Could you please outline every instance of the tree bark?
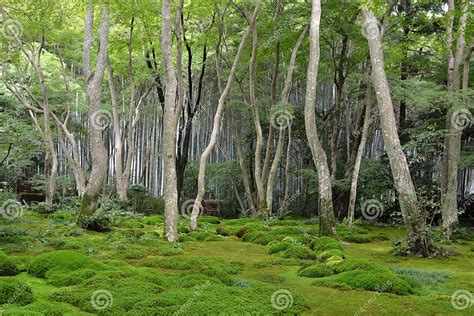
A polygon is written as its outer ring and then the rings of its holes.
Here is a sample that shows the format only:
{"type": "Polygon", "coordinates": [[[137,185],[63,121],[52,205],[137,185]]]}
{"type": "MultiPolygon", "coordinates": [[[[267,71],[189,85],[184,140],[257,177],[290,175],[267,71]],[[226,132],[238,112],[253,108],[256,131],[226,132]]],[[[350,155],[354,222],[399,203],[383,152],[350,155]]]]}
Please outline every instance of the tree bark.
{"type": "Polygon", "coordinates": [[[171,242],[178,242],[178,222],[179,218],[178,207],[178,198],[176,176],[176,98],[177,86],[172,57],[171,42],[172,42],[171,19],[171,5],[170,0],[162,0],[162,40],[161,38],[163,60],[165,71],[165,98],[163,118],[163,160],[164,168],[163,172],[164,180],[164,197],[165,209],[164,214],[165,218],[164,233],[164,239],[171,242]]]}
{"type": "MultiPolygon", "coordinates": [[[[414,185],[412,181],[406,157],[402,149],[398,135],[396,121],[388,82],[385,74],[382,44],[381,29],[378,34],[371,34],[367,36],[369,46],[372,69],[372,82],[376,95],[382,130],[385,146],[389,160],[394,180],[395,187],[398,193],[401,211],[408,231],[409,249],[414,255],[429,256],[432,250],[432,243],[426,225],[426,219],[424,214],[420,210],[414,185]]],[[[378,26],[378,22],[374,15],[367,8],[363,8],[365,20],[365,25],[370,26],[374,29],[378,26]]]]}
{"type": "Polygon", "coordinates": [[[249,81],[250,101],[253,113],[256,132],[256,144],[254,161],[254,174],[258,196],[257,202],[257,206],[260,212],[265,216],[269,210],[266,199],[265,194],[263,174],[261,154],[263,141],[263,135],[260,121],[259,110],[256,103],[255,87],[256,75],[257,40],[257,31],[255,27],[252,31],[252,51],[251,58],[249,62],[249,81]]]}
{"type": "MultiPolygon", "coordinates": [[[[58,159],[50,127],[50,116],[48,92],[44,74],[41,65],[41,56],[44,43],[44,36],[42,36],[42,41],[38,50],[37,61],[35,61],[34,53],[30,52],[25,49],[19,36],[14,28],[7,24],[8,30],[20,48],[21,52],[25,55],[38,76],[41,88],[42,101],[41,102],[34,100],[36,104],[40,106],[44,116],[42,129],[36,122],[36,124],[42,134],[44,142],[47,146],[48,150],[47,156],[51,163],[50,168],[45,165],[45,191],[46,195],[45,199],[48,207],[48,211],[51,211],[53,203],[56,187],[56,181],[58,173],[58,159]],[[49,169],[49,176],[47,173],[49,169]]],[[[27,100],[18,90],[13,91],[10,87],[9,89],[21,103],[31,111],[30,103],[27,100]]],[[[3,20],[7,20],[8,18],[7,13],[1,5],[0,10],[3,20]]]]}
{"type": "MultiPolygon", "coordinates": [[[[461,146],[462,128],[456,124],[456,117],[459,115],[461,108],[453,106],[448,110],[446,121],[448,132],[446,136],[442,161],[441,178],[442,203],[441,208],[444,234],[447,239],[450,239],[451,234],[458,224],[457,194],[458,184],[458,168],[461,146]]],[[[455,10],[455,5],[454,0],[448,0],[448,10],[449,18],[447,31],[448,59],[448,90],[452,92],[458,91],[461,87],[461,67],[465,45],[464,37],[466,24],[468,16],[469,1],[464,2],[461,8],[461,15],[459,19],[459,24],[457,32],[458,36],[454,56],[452,52],[453,36],[453,29],[455,10]]]]}
{"type": "Polygon", "coordinates": [[[357,153],[353,170],[351,182],[350,196],[349,201],[348,213],[349,227],[352,227],[354,220],[355,208],[357,192],[358,178],[359,176],[361,163],[367,140],[368,134],[369,129],[371,121],[372,99],[372,95],[371,86],[369,85],[367,92],[365,108],[365,112],[364,123],[363,123],[361,139],[357,153]]]}
{"type": "Polygon", "coordinates": [[[249,25],[242,39],[231,69],[228,78],[227,83],[219,99],[217,109],[214,117],[212,133],[208,144],[201,156],[198,177],[198,185],[197,194],[194,203],[191,218],[191,228],[196,231],[198,223],[197,221],[200,211],[201,202],[204,196],[205,188],[205,172],[208,158],[216,143],[221,121],[221,119],[224,108],[225,101],[230,91],[231,86],[235,78],[235,73],[248,38],[254,27],[257,14],[261,3],[258,1],[249,23],[249,25]]]}
{"type": "MultiPolygon", "coordinates": [[[[286,128],[290,129],[292,124],[285,124],[291,122],[290,117],[291,113],[285,113],[289,116],[282,119],[286,119],[286,122],[281,126],[276,150],[275,154],[268,177],[266,196],[266,199],[268,210],[271,214],[273,207],[273,188],[274,186],[276,173],[281,159],[285,138],[286,128]]],[[[285,80],[285,84],[282,92],[281,101],[282,103],[287,104],[288,102],[292,84],[293,73],[295,68],[297,53],[308,31],[309,27],[307,26],[302,32],[299,37],[293,48],[285,80]]],[[[290,140],[288,146],[292,146],[290,140]]],[[[289,159],[289,156],[286,157],[289,159]]]]}
{"type": "Polygon", "coordinates": [[[103,5],[99,33],[100,47],[97,57],[95,73],[91,70],[91,49],[93,38],[93,30],[94,8],[90,5],[87,12],[84,36],[83,62],[87,93],[89,104],[90,142],[90,150],[92,158],[92,168],[82,201],[81,211],[79,216],[78,223],[82,226],[84,217],[93,214],[97,206],[97,199],[107,179],[107,169],[108,155],[102,135],[103,129],[97,122],[101,115],[100,108],[102,93],[102,85],[108,52],[109,11],[107,5],[103,5]]]}
{"type": "Polygon", "coordinates": [[[326,154],[320,142],[316,126],[315,117],[315,109],[317,78],[320,54],[319,33],[321,13],[321,5],[320,0],[312,0],[312,6],[310,28],[310,55],[308,65],[304,115],[305,117],[305,127],[309,145],[318,175],[318,183],[320,202],[319,214],[320,220],[320,236],[336,236],[335,224],[336,225],[333,209],[332,193],[330,175],[326,154]]]}

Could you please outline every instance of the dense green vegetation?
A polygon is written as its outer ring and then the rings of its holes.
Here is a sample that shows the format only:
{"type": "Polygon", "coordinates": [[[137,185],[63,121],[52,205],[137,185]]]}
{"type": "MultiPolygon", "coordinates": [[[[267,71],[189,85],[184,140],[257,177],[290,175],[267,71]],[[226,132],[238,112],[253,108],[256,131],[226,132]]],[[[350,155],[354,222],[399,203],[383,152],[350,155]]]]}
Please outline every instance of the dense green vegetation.
{"type": "MultiPolygon", "coordinates": [[[[28,315],[37,312],[48,315],[97,313],[107,315],[191,314],[198,315],[223,313],[235,315],[248,313],[269,314],[279,311],[272,306],[272,294],[279,290],[289,290],[292,302],[282,313],[312,315],[321,313],[346,315],[363,307],[372,296],[377,299],[364,308],[371,314],[387,313],[395,315],[401,312],[412,314],[470,314],[454,309],[451,303],[451,293],[460,288],[473,291],[474,277],[472,273],[474,242],[471,234],[443,246],[457,255],[447,258],[420,259],[392,256],[392,241],[404,236],[404,228],[369,225],[358,225],[351,229],[343,225],[338,225],[338,231],[366,237],[366,243],[340,241],[327,237],[319,237],[314,222],[302,219],[290,219],[266,221],[249,218],[222,220],[212,217],[202,217],[203,224],[197,232],[182,232],[179,237],[184,241],[177,244],[166,243],[161,237],[163,219],[160,215],[145,216],[129,213],[113,215],[111,231],[100,233],[87,231],[76,227],[72,211],[62,211],[49,215],[34,213],[28,210],[21,219],[13,221],[1,220],[0,257],[0,302],[4,315],[28,315]]],[[[179,226],[188,227],[190,221],[182,220],[179,226]]]]}
{"type": "Polygon", "coordinates": [[[474,3],[470,0],[35,0],[1,0],[0,13],[0,315],[346,315],[472,315],[474,310],[474,144],[473,103],[474,3]]]}

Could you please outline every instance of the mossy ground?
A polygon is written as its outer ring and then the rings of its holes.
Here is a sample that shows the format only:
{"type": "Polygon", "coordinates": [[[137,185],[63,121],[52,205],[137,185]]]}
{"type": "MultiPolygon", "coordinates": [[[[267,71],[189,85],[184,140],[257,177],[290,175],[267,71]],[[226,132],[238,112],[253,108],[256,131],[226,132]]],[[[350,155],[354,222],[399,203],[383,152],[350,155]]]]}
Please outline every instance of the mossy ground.
{"type": "Polygon", "coordinates": [[[227,315],[262,314],[353,315],[364,307],[366,315],[472,315],[474,306],[461,311],[454,309],[450,302],[451,294],[457,290],[465,290],[474,293],[474,242],[464,240],[444,246],[461,254],[447,258],[422,259],[410,257],[395,257],[391,255],[391,241],[405,237],[404,228],[392,227],[361,226],[351,230],[342,226],[337,229],[343,241],[317,238],[317,226],[309,222],[292,220],[263,222],[256,219],[218,220],[204,216],[198,232],[187,232],[188,221],[181,222],[181,243],[174,245],[164,242],[161,237],[163,220],[158,216],[117,219],[111,232],[89,232],[76,227],[71,216],[51,216],[26,213],[22,218],[14,221],[0,220],[0,252],[1,262],[6,262],[5,271],[13,271],[10,276],[0,276],[0,292],[4,297],[0,307],[4,315],[163,315],[175,313],[185,315],[223,314],[227,315]],[[104,310],[98,310],[91,304],[91,297],[96,290],[106,290],[113,295],[113,304],[104,310]],[[280,311],[272,306],[272,294],[279,290],[287,290],[293,295],[293,305],[280,311]],[[395,288],[378,289],[387,279],[395,288]]]}

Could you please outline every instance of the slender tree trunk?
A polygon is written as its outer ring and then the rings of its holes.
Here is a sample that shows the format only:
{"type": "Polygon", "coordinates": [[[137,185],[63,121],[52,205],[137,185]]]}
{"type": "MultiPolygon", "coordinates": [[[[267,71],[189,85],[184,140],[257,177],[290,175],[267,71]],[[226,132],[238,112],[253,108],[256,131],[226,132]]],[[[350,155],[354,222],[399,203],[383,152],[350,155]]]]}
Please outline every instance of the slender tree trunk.
{"type": "MultiPolygon", "coordinates": [[[[448,111],[446,120],[447,124],[448,134],[445,141],[445,145],[442,162],[443,166],[441,172],[442,180],[442,203],[441,208],[443,223],[443,229],[445,237],[449,239],[453,231],[458,224],[458,207],[457,203],[458,181],[458,168],[461,146],[461,141],[463,126],[457,122],[459,116],[463,115],[460,107],[452,106],[448,111]]],[[[469,1],[464,2],[461,9],[462,13],[459,19],[458,36],[454,55],[452,54],[453,34],[453,29],[455,10],[454,0],[448,0],[448,14],[450,15],[448,23],[447,34],[448,38],[447,42],[449,51],[448,56],[448,90],[452,92],[458,91],[461,87],[461,67],[465,45],[464,37],[466,24],[468,16],[469,1]]]]}
{"type": "Polygon", "coordinates": [[[99,31],[100,47],[97,57],[95,72],[92,72],[91,63],[91,49],[93,38],[93,30],[94,8],[90,5],[87,12],[84,36],[84,43],[83,58],[86,87],[89,104],[90,140],[90,148],[92,159],[92,168],[87,186],[83,197],[81,210],[78,222],[83,225],[83,218],[94,213],[97,206],[97,199],[102,190],[107,178],[107,169],[108,155],[102,135],[103,127],[98,121],[102,120],[104,114],[100,111],[100,107],[102,94],[102,84],[108,51],[108,40],[109,16],[108,5],[102,6],[102,13],[99,31]]]}
{"type": "MultiPolygon", "coordinates": [[[[385,147],[388,155],[396,189],[398,193],[402,214],[408,230],[409,249],[416,255],[429,256],[433,248],[432,242],[426,227],[426,219],[424,214],[420,210],[414,185],[412,181],[406,157],[401,146],[397,131],[397,126],[388,82],[385,74],[382,44],[381,32],[378,34],[372,34],[367,36],[369,46],[372,69],[372,81],[374,89],[376,93],[377,101],[385,147]]],[[[365,25],[377,26],[378,22],[373,13],[364,8],[365,25]]]]}
{"type": "MultiPolygon", "coordinates": [[[[280,35],[274,26],[273,30],[275,35],[275,62],[272,74],[271,88],[270,99],[271,104],[269,105],[272,107],[276,104],[277,100],[277,84],[279,75],[280,59],[280,52],[281,48],[280,41],[280,35]]],[[[265,155],[263,166],[261,172],[261,180],[264,191],[265,189],[265,185],[269,176],[270,168],[271,152],[275,130],[273,125],[269,123],[269,129],[268,136],[266,144],[265,155]]],[[[275,13],[273,17],[273,23],[276,25],[282,9],[281,0],[276,0],[275,5],[275,13]]]]}
{"type": "Polygon", "coordinates": [[[238,159],[246,197],[252,215],[256,215],[257,211],[250,186],[250,179],[245,162],[245,158],[241,148],[241,144],[235,123],[232,116],[228,110],[227,114],[230,128],[232,135],[233,141],[235,145],[237,156],[238,159]]]}
{"type": "Polygon", "coordinates": [[[366,145],[371,118],[372,102],[372,93],[370,85],[368,86],[367,92],[365,108],[365,114],[363,126],[362,131],[361,139],[357,153],[352,175],[351,184],[350,194],[348,211],[349,227],[352,227],[354,220],[355,208],[357,192],[358,179],[360,171],[361,162],[366,145]]]}
{"type": "MultiPolygon", "coordinates": [[[[279,126],[279,136],[274,158],[269,172],[266,195],[268,210],[271,214],[273,206],[273,191],[276,173],[281,159],[285,138],[286,132],[286,128],[291,128],[291,113],[283,113],[281,118],[285,120],[285,122],[279,126]]],[[[287,104],[291,90],[293,74],[295,68],[297,53],[308,31],[309,27],[307,26],[302,32],[299,37],[293,48],[285,80],[285,84],[282,93],[281,100],[283,104],[287,104]]],[[[278,122],[273,122],[274,124],[278,124],[278,122]]]]}
{"type": "Polygon", "coordinates": [[[288,141],[286,153],[285,174],[285,187],[283,203],[282,202],[283,207],[282,210],[283,214],[287,213],[288,212],[289,204],[289,199],[291,179],[290,169],[291,155],[292,137],[291,130],[291,126],[289,126],[288,131],[288,141]]]}
{"type": "MultiPolygon", "coordinates": [[[[18,90],[14,89],[7,84],[5,84],[7,87],[24,106],[27,107],[38,128],[42,133],[43,139],[48,149],[46,156],[50,162],[49,168],[45,165],[45,195],[46,195],[45,199],[48,207],[48,211],[51,211],[56,188],[56,181],[58,173],[58,158],[53,139],[50,126],[50,116],[48,90],[43,71],[41,67],[41,58],[44,45],[44,36],[42,36],[40,45],[37,56],[37,61],[35,61],[35,54],[26,50],[23,45],[21,40],[13,27],[7,24],[8,31],[13,37],[20,48],[21,52],[25,55],[38,76],[41,87],[41,91],[42,101],[36,100],[32,94],[27,90],[30,98],[39,106],[40,106],[44,116],[42,129],[31,111],[34,110],[37,114],[39,111],[33,108],[24,95],[20,94],[18,90]]],[[[3,20],[8,20],[8,15],[2,6],[0,6],[0,10],[3,20]]]]}
{"type": "Polygon", "coordinates": [[[205,188],[205,174],[207,161],[217,141],[218,132],[220,128],[221,118],[224,108],[225,101],[230,91],[231,86],[235,77],[235,73],[248,38],[254,27],[257,13],[260,6],[260,2],[257,2],[255,9],[249,23],[250,23],[242,39],[229,75],[226,86],[223,91],[219,99],[218,106],[214,118],[212,131],[209,143],[201,156],[198,177],[198,191],[194,203],[191,218],[191,227],[193,230],[197,229],[197,222],[200,211],[201,203],[204,196],[205,188]]]}
{"type": "Polygon", "coordinates": [[[254,118],[256,133],[256,144],[254,162],[255,166],[254,173],[258,196],[258,207],[260,212],[265,216],[269,210],[265,196],[264,181],[262,177],[263,171],[261,164],[262,162],[261,156],[263,140],[263,136],[259,114],[259,109],[257,108],[255,91],[256,71],[257,43],[257,31],[255,27],[252,31],[252,54],[249,63],[249,79],[250,101],[252,108],[254,118]]]}
{"type": "Polygon", "coordinates": [[[336,236],[335,224],[336,225],[333,209],[331,182],[329,169],[326,154],[320,142],[316,126],[315,117],[315,109],[317,78],[320,54],[319,37],[319,32],[321,12],[321,5],[320,0],[312,0],[312,5],[310,29],[310,55],[308,65],[304,117],[305,115],[305,127],[309,145],[318,174],[318,185],[320,201],[319,213],[320,221],[320,235],[325,236],[336,236]]]}
{"type": "Polygon", "coordinates": [[[171,5],[170,0],[162,0],[162,40],[161,38],[163,60],[165,68],[165,101],[163,119],[163,138],[164,190],[165,214],[164,236],[165,240],[172,242],[178,242],[178,222],[179,218],[178,207],[178,198],[176,176],[176,96],[177,86],[172,57],[171,44],[172,40],[171,21],[171,5]]]}

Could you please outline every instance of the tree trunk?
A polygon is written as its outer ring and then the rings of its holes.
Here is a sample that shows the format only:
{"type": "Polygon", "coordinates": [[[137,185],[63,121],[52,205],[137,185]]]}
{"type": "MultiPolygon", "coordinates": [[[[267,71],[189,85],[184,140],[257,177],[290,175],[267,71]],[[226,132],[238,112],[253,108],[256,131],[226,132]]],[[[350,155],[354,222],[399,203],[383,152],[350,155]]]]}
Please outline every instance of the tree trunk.
{"type": "Polygon", "coordinates": [[[164,168],[163,172],[164,182],[164,199],[165,207],[164,214],[165,218],[164,233],[164,239],[171,242],[178,242],[178,222],[179,218],[178,207],[178,200],[176,176],[176,96],[177,86],[172,57],[171,44],[172,40],[171,21],[171,5],[170,0],[162,0],[162,40],[161,38],[163,60],[165,71],[165,101],[163,117],[163,160],[164,168]]]}
{"type": "Polygon", "coordinates": [[[232,134],[233,141],[235,145],[240,168],[246,197],[252,215],[257,215],[257,209],[254,202],[250,186],[250,179],[245,162],[245,158],[241,148],[241,145],[238,133],[232,116],[229,110],[227,113],[229,124],[230,129],[232,134]]]}
{"type": "MultiPolygon", "coordinates": [[[[463,109],[458,107],[452,106],[448,111],[446,120],[447,124],[448,134],[445,141],[445,145],[442,162],[443,166],[442,171],[442,189],[441,208],[443,223],[443,229],[445,237],[449,239],[453,231],[458,224],[458,207],[457,202],[458,180],[458,165],[460,156],[462,131],[464,127],[458,120],[463,118],[463,109]]],[[[461,87],[461,67],[465,45],[464,35],[468,14],[469,0],[462,5],[462,14],[459,19],[458,36],[454,55],[452,54],[453,34],[453,29],[455,10],[454,0],[448,0],[448,10],[449,18],[447,31],[448,59],[448,90],[452,92],[458,91],[461,87]]],[[[464,111],[469,111],[465,108],[464,111]]]]}
{"type": "Polygon", "coordinates": [[[256,144],[254,162],[255,166],[254,171],[254,175],[258,194],[257,205],[260,212],[265,216],[266,216],[268,210],[268,206],[266,201],[265,194],[263,174],[263,170],[261,165],[262,161],[261,156],[263,140],[263,136],[262,131],[259,114],[259,109],[257,108],[255,91],[256,71],[257,43],[257,31],[255,27],[252,31],[252,54],[249,63],[249,79],[250,101],[253,113],[256,132],[256,144]]]}
{"type": "Polygon", "coordinates": [[[81,210],[78,221],[80,225],[83,225],[83,218],[94,213],[97,206],[97,199],[107,179],[107,170],[108,154],[103,141],[102,134],[104,127],[101,123],[103,119],[108,119],[100,109],[102,93],[102,85],[108,52],[108,40],[109,16],[108,5],[102,6],[102,14],[99,32],[100,46],[97,58],[95,72],[92,72],[90,51],[93,39],[93,30],[94,8],[89,6],[87,12],[84,36],[84,49],[83,54],[84,72],[86,83],[86,87],[89,104],[90,142],[90,148],[92,159],[92,168],[89,179],[82,202],[81,210]]]}
{"type": "Polygon", "coordinates": [[[310,55],[308,64],[307,79],[307,84],[305,100],[305,108],[304,112],[306,133],[316,169],[318,174],[318,182],[320,201],[319,215],[320,217],[320,236],[336,236],[336,231],[335,227],[336,223],[333,211],[332,194],[330,175],[326,154],[320,142],[316,126],[315,117],[315,109],[317,78],[320,54],[319,35],[319,31],[321,12],[321,5],[320,0],[312,0],[312,5],[310,29],[310,55]]]}
{"type": "MultiPolygon", "coordinates": [[[[286,128],[291,129],[291,120],[290,113],[282,113],[283,124],[278,126],[280,131],[274,159],[272,163],[268,177],[266,196],[268,210],[271,214],[273,205],[273,188],[274,186],[276,173],[281,159],[284,143],[286,132],[286,128]]],[[[292,50],[291,58],[289,63],[284,87],[282,91],[281,101],[283,104],[287,104],[291,90],[293,74],[295,68],[297,53],[310,27],[306,26],[300,35],[292,50]]],[[[292,146],[290,140],[288,146],[292,146]]],[[[271,122],[274,124],[278,124],[278,122],[271,122]]],[[[276,116],[274,120],[277,120],[276,116]]]]}
{"type": "MultiPolygon", "coordinates": [[[[385,147],[389,160],[394,180],[395,187],[398,193],[401,211],[408,231],[409,249],[414,255],[429,256],[432,250],[432,243],[426,225],[426,218],[419,208],[417,197],[414,185],[412,181],[406,158],[401,146],[397,131],[397,126],[389,87],[384,68],[381,32],[377,34],[368,34],[367,38],[369,46],[372,69],[372,83],[376,93],[377,101],[385,147]]],[[[378,22],[373,13],[364,8],[365,25],[372,26],[373,29],[378,28],[378,22]]]]}
{"type": "Polygon", "coordinates": [[[372,93],[370,85],[368,86],[367,92],[365,108],[365,114],[361,138],[355,162],[351,181],[351,185],[349,202],[348,213],[349,227],[352,227],[354,220],[355,209],[357,190],[358,180],[360,169],[361,163],[367,140],[368,134],[369,129],[371,121],[372,97],[372,93]]]}
{"type": "Polygon", "coordinates": [[[226,86],[218,101],[218,106],[214,118],[212,131],[209,143],[201,156],[198,177],[198,191],[194,203],[191,218],[191,228],[196,231],[197,227],[197,220],[200,212],[201,204],[205,190],[205,174],[207,161],[217,141],[218,132],[220,128],[221,118],[224,108],[225,101],[230,91],[231,86],[235,77],[235,73],[248,38],[254,27],[256,16],[260,6],[260,2],[257,2],[255,9],[249,23],[250,23],[242,39],[231,69],[228,78],[226,86]]]}

